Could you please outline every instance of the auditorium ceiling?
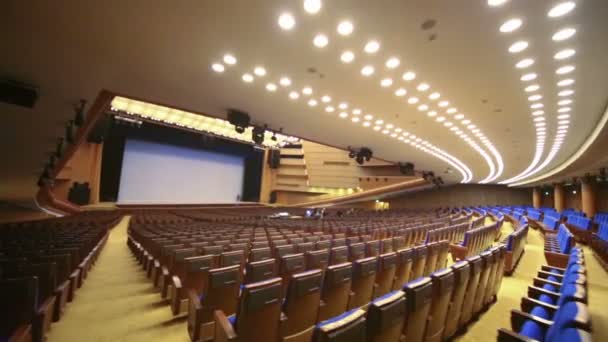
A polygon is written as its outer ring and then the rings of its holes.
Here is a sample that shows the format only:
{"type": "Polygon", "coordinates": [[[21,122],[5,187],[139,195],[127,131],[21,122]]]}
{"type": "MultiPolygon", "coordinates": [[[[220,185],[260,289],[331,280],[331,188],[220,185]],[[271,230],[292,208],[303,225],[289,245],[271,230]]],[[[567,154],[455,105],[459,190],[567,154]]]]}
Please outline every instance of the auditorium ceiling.
{"type": "Polygon", "coordinates": [[[40,97],[33,110],[0,103],[3,122],[0,150],[3,155],[1,199],[32,198],[40,171],[73,113],[72,107],[83,97],[91,103],[102,89],[133,98],[223,118],[230,107],[248,112],[255,122],[292,135],[338,147],[370,147],[376,156],[393,162],[413,162],[418,170],[431,170],[452,182],[520,184],[555,169],[573,156],[604,127],[607,97],[608,71],[608,3],[604,0],[481,0],[459,1],[431,0],[392,1],[386,0],[263,0],[183,1],[131,0],[33,2],[5,0],[0,17],[0,76],[38,86],[40,97]]]}

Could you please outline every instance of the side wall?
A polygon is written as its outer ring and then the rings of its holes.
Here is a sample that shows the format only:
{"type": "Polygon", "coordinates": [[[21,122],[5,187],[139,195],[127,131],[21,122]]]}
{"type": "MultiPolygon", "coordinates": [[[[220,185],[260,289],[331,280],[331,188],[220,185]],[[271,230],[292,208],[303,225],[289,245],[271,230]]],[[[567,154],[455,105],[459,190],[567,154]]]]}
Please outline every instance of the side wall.
{"type": "Polygon", "coordinates": [[[404,208],[410,208],[417,209],[443,207],[449,206],[453,207],[483,205],[532,205],[532,188],[510,188],[506,186],[498,185],[458,184],[450,186],[413,193],[408,194],[404,196],[385,200],[389,202],[391,209],[404,208]]]}

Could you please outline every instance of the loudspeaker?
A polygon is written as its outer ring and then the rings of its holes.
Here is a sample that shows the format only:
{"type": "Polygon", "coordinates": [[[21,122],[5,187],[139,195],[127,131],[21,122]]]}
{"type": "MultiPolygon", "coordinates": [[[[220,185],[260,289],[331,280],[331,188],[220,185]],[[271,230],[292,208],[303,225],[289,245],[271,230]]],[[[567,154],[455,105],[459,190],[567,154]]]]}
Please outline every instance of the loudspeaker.
{"type": "Polygon", "coordinates": [[[11,104],[29,108],[33,108],[37,100],[38,96],[37,90],[33,87],[12,81],[3,79],[4,80],[0,80],[0,101],[11,104]]]}
{"type": "Polygon", "coordinates": [[[239,133],[243,133],[248,126],[249,128],[250,122],[250,118],[248,114],[234,109],[229,109],[227,115],[228,120],[231,124],[235,126],[235,130],[239,133]]]}
{"type": "Polygon", "coordinates": [[[409,176],[413,176],[415,175],[414,164],[409,162],[404,162],[406,163],[399,163],[400,172],[404,175],[409,176]]]}
{"type": "Polygon", "coordinates": [[[111,116],[105,115],[96,122],[94,127],[92,128],[87,137],[87,142],[91,143],[100,144],[104,141],[106,136],[109,132],[113,120],[111,116]]]}
{"type": "Polygon", "coordinates": [[[268,162],[269,166],[271,169],[275,169],[279,167],[281,158],[280,151],[279,149],[270,149],[269,151],[268,158],[268,162]]]}
{"type": "Polygon", "coordinates": [[[277,201],[277,193],[276,191],[272,191],[270,194],[269,202],[272,204],[276,203],[277,201]]]}

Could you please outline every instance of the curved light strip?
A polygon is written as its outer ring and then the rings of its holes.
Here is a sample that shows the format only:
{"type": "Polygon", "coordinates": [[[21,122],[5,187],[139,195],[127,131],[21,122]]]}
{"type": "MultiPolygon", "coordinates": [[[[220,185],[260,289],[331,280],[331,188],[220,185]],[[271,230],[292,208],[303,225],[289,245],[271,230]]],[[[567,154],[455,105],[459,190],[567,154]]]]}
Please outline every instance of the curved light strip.
{"type": "MultiPolygon", "coordinates": [[[[462,177],[461,183],[467,183],[471,181],[473,175],[469,167],[455,157],[425,140],[419,137],[407,140],[407,136],[413,136],[408,132],[404,132],[402,129],[391,124],[385,124],[384,120],[368,113],[356,105],[334,99],[328,95],[316,93],[311,87],[307,86],[301,87],[296,85],[290,80],[289,84],[285,83],[282,87],[273,87],[270,90],[267,85],[272,84],[281,84],[280,80],[277,82],[272,82],[268,71],[266,70],[264,82],[256,82],[262,86],[265,86],[267,91],[271,93],[276,93],[282,90],[287,92],[289,101],[296,102],[307,103],[310,108],[319,108],[325,115],[334,114],[334,117],[344,119],[350,115],[347,114],[342,117],[342,113],[346,113],[347,108],[350,108],[352,114],[351,122],[370,129],[374,120],[384,127],[383,133],[423,151],[449,164],[461,173],[462,177]],[[292,96],[296,92],[298,96],[292,96]]],[[[251,85],[257,83],[243,80],[244,84],[251,85]]],[[[228,70],[217,74],[229,74],[228,70]]],[[[284,74],[278,78],[286,78],[284,74]]],[[[244,71],[248,73],[251,71],[244,71]]]]}
{"type": "Polygon", "coordinates": [[[565,162],[546,173],[531,179],[526,180],[521,182],[515,183],[510,184],[509,186],[520,186],[540,181],[556,174],[557,173],[562,171],[573,163],[585,153],[591,145],[597,138],[601,132],[605,127],[608,121],[608,107],[604,113],[602,117],[598,123],[593,131],[577,151],[569,158],[565,162]]]}
{"type": "MultiPolygon", "coordinates": [[[[391,77],[382,76],[382,81],[377,83],[381,88],[386,89],[391,88],[393,93],[397,89],[404,88],[402,82],[415,82],[416,86],[412,87],[412,92],[417,91],[415,101],[406,103],[418,107],[418,111],[432,111],[430,104],[420,103],[423,99],[433,102],[438,100],[442,96],[436,92],[425,82],[418,82],[420,76],[409,70],[404,70],[402,75],[391,77]],[[436,94],[432,96],[429,94],[436,94]]],[[[480,145],[468,143],[475,151],[481,155],[488,165],[489,175],[479,183],[485,183],[493,181],[502,174],[504,167],[500,153],[485,136],[482,132],[480,136],[472,135],[471,138],[472,141],[481,136],[485,139],[484,145],[496,159],[498,166],[498,170],[491,156],[480,145]]],[[[366,78],[375,79],[374,76],[385,67],[395,72],[402,63],[396,55],[388,54],[388,59],[379,63],[375,66],[371,64],[363,64],[355,69],[366,78]]],[[[380,41],[370,39],[360,52],[361,54],[374,55],[383,47],[380,41]]],[[[356,58],[354,51],[358,49],[347,49],[344,51],[339,52],[341,61],[346,64],[351,64],[356,58]]],[[[448,114],[455,114],[456,112],[449,111],[448,114]]],[[[455,124],[456,120],[452,120],[451,123],[455,124]]],[[[446,101],[442,97],[441,100],[446,101]]]]}

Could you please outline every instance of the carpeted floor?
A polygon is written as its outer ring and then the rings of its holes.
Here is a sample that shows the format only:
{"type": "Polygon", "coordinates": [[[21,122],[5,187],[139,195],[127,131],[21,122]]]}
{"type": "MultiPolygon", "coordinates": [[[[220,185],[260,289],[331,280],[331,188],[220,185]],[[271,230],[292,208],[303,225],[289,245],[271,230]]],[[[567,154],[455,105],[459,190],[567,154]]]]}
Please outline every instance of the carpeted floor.
{"type": "MultiPolygon", "coordinates": [[[[152,286],[126,246],[126,232],[129,218],[125,218],[112,230],[109,240],[96,264],[82,288],[78,291],[76,300],[68,305],[65,316],[60,322],[53,324],[48,338],[48,342],[79,342],[153,341],[188,342],[189,338],[186,329],[186,316],[173,317],[167,304],[161,300],[159,294],[152,286]]],[[[530,230],[525,253],[513,276],[504,278],[497,302],[475,322],[471,323],[465,333],[457,338],[458,341],[495,341],[497,328],[503,327],[510,328],[510,309],[519,308],[521,297],[526,294],[528,285],[544,261],[542,236],[538,231],[530,230]]],[[[589,303],[594,329],[593,337],[595,341],[608,341],[608,310],[601,306],[608,304],[608,275],[597,262],[589,249],[585,247],[589,285],[589,303]]],[[[502,234],[507,234],[513,230],[510,224],[504,224],[502,234]]]]}

